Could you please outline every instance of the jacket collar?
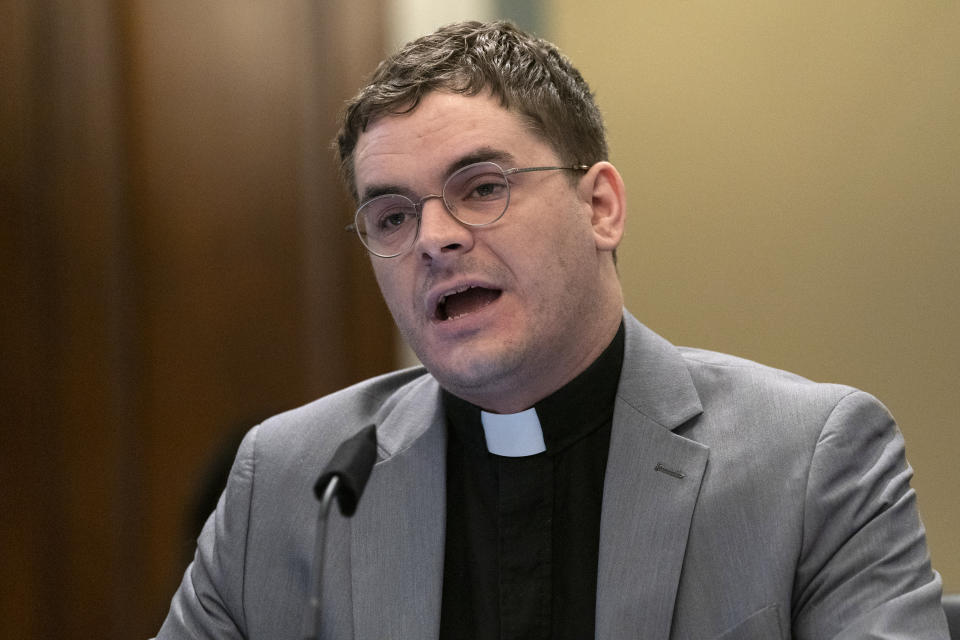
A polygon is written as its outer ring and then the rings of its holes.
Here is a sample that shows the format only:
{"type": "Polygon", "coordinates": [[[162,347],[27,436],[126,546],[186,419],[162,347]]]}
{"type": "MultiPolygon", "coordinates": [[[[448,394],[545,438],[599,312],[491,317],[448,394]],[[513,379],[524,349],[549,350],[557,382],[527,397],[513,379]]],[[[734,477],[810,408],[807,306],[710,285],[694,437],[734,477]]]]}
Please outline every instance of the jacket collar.
{"type": "Polygon", "coordinates": [[[639,413],[668,430],[672,430],[703,411],[699,397],[685,361],[675,346],[643,325],[625,310],[624,317],[626,332],[625,357],[618,390],[618,398],[639,413]]]}

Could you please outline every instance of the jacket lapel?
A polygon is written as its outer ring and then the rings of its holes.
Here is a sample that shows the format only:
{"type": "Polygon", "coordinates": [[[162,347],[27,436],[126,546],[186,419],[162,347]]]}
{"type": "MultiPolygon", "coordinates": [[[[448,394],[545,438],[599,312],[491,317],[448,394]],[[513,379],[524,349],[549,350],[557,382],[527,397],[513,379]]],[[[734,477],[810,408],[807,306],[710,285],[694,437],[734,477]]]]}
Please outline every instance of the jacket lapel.
{"type": "Polygon", "coordinates": [[[357,512],[351,522],[351,568],[355,639],[378,640],[438,637],[441,601],[445,520],[445,480],[446,436],[439,390],[430,377],[421,382],[393,409],[378,429],[379,456],[357,512]]]}
{"type": "Polygon", "coordinates": [[[684,361],[675,348],[625,313],[627,330],[624,363],[614,415],[602,508],[596,620],[596,638],[619,638],[623,637],[668,638],[690,524],[708,458],[708,447],[675,434],[672,430],[703,412],[702,407],[684,361]]]}

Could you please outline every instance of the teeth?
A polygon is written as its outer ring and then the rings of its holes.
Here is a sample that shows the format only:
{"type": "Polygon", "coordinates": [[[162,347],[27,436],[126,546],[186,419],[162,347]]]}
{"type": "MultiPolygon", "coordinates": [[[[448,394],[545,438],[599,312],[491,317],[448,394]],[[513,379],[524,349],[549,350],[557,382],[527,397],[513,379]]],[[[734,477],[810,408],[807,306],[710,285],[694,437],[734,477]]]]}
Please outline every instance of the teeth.
{"type": "MultiPolygon", "coordinates": [[[[443,318],[446,314],[444,310],[447,297],[466,291],[474,286],[471,285],[464,285],[449,291],[443,294],[438,298],[436,306],[437,313],[443,318]]],[[[454,318],[444,317],[449,320],[454,318]]]]}
{"type": "Polygon", "coordinates": [[[437,304],[439,306],[444,304],[448,296],[453,295],[463,292],[473,287],[469,285],[465,285],[461,287],[454,290],[449,291],[440,296],[437,304]]]}

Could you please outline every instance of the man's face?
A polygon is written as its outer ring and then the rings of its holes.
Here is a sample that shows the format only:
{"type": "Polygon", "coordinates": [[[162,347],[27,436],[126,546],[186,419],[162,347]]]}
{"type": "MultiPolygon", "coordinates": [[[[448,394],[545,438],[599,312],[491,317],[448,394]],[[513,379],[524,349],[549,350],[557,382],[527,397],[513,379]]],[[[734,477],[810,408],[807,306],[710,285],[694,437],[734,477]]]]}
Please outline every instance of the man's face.
{"type": "MultiPolygon", "coordinates": [[[[509,207],[503,218],[487,227],[464,227],[447,212],[440,198],[424,202],[419,237],[410,251],[396,258],[371,258],[380,289],[401,332],[422,362],[446,389],[486,409],[503,412],[521,411],[566,383],[586,367],[609,342],[609,304],[600,305],[597,296],[611,289],[600,282],[612,272],[609,252],[598,251],[591,221],[591,196],[580,173],[580,186],[573,185],[569,171],[550,171],[512,175],[509,207]]],[[[426,194],[439,194],[448,175],[468,162],[493,161],[505,169],[561,164],[553,148],[534,134],[522,119],[485,93],[471,97],[443,92],[428,94],[413,112],[376,119],[359,138],[354,158],[356,185],[362,203],[373,193],[398,192],[416,201],[426,194]]]]}

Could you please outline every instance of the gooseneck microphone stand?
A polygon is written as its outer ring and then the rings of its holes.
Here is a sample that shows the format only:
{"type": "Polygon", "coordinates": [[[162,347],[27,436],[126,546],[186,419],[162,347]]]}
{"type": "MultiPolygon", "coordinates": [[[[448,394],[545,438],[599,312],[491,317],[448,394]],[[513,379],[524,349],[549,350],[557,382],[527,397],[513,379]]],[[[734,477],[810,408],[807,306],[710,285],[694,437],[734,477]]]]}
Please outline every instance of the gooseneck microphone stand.
{"type": "Polygon", "coordinates": [[[313,562],[313,591],[310,599],[307,640],[320,640],[320,633],[323,572],[328,516],[335,498],[344,517],[351,517],[354,513],[376,460],[377,450],[376,430],[374,425],[369,425],[341,444],[334,454],[330,462],[315,484],[314,491],[320,502],[315,540],[313,562]]]}

